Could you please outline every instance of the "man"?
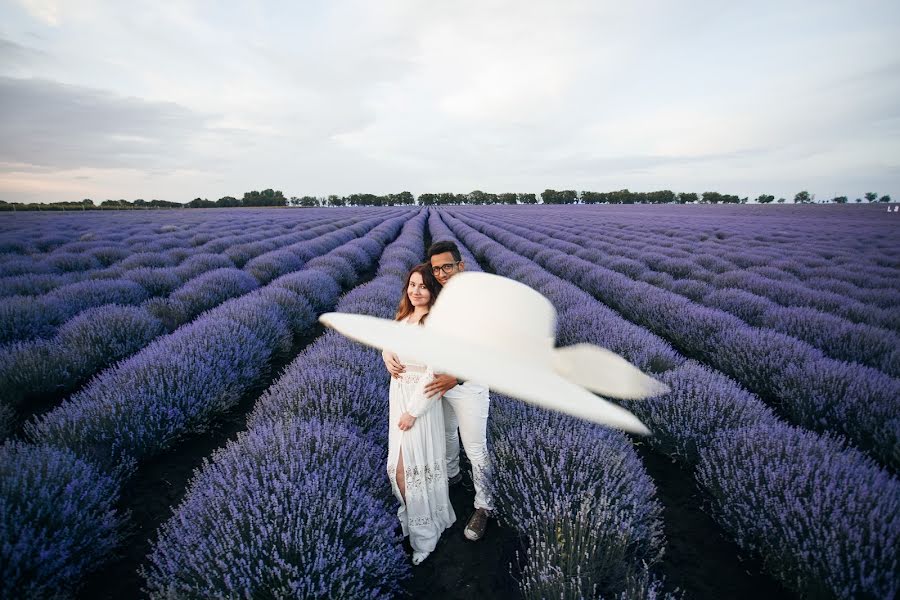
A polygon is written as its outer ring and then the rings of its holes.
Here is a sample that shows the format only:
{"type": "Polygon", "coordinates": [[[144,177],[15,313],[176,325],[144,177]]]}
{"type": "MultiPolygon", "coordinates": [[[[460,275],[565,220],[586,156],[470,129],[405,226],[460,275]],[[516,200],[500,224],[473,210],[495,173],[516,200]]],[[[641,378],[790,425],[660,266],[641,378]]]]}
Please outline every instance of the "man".
{"type": "MultiPolygon", "coordinates": [[[[467,523],[464,534],[467,539],[477,541],[483,537],[493,505],[489,490],[489,467],[486,438],[487,422],[490,401],[488,388],[470,381],[462,382],[450,375],[436,374],[434,380],[425,387],[426,396],[438,393],[443,395],[442,403],[445,425],[448,482],[452,486],[459,483],[463,477],[459,467],[460,437],[472,467],[475,492],[474,511],[467,523]]],[[[436,279],[444,286],[455,274],[465,271],[465,265],[458,248],[454,242],[443,241],[434,243],[427,252],[436,279]]],[[[404,368],[395,355],[387,354],[385,364],[392,375],[400,373],[404,368]]]]}

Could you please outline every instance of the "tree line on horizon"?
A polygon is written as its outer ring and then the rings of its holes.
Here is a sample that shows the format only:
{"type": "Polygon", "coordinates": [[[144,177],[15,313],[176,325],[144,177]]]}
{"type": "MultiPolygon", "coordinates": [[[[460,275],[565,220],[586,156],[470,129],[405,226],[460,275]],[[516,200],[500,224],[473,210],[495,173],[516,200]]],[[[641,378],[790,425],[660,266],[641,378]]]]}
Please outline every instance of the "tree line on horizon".
{"type": "MultiPolygon", "coordinates": [[[[279,190],[248,191],[240,198],[225,196],[214,201],[198,197],[187,203],[159,200],[104,200],[99,205],[90,199],[47,203],[10,203],[0,199],[0,211],[31,210],[79,210],[181,208],[285,207],[397,206],[486,205],[505,205],[622,204],[748,204],[750,198],[716,192],[686,192],[676,193],[670,190],[646,192],[632,192],[627,189],[605,192],[545,189],[539,196],[533,193],[489,193],[478,190],[465,194],[445,193],[423,193],[416,198],[408,191],[386,195],[364,194],[287,197],[279,190]]],[[[847,196],[837,196],[827,201],[815,199],[815,195],[803,190],[795,195],[792,202],[796,204],[847,204],[847,196]]],[[[869,202],[890,203],[892,198],[888,195],[879,196],[874,192],[869,192],[855,199],[855,203],[869,202]]],[[[774,195],[761,194],[752,201],[757,204],[786,203],[784,196],[776,200],[774,195]]]]}

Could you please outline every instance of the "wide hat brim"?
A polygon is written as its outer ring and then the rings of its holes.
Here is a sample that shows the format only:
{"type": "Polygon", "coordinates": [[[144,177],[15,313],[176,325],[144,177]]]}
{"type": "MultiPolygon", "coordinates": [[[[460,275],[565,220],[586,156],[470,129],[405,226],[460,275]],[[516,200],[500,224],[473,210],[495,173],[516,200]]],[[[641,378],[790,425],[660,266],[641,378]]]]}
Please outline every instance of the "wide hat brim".
{"type": "Polygon", "coordinates": [[[431,366],[434,370],[482,384],[491,389],[538,406],[637,434],[650,434],[649,429],[629,411],[591,392],[559,375],[548,365],[523,364],[477,344],[457,339],[449,335],[427,330],[427,326],[414,326],[396,321],[363,315],[331,312],[321,315],[319,319],[323,324],[354,340],[382,350],[386,349],[402,356],[415,357],[415,360],[431,366]]]}

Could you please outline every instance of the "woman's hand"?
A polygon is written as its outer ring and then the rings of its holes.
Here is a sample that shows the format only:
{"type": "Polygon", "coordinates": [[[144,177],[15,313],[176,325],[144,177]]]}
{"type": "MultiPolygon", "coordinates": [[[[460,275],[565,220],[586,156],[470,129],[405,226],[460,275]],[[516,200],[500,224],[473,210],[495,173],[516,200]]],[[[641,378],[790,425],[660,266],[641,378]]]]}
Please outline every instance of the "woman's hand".
{"type": "Polygon", "coordinates": [[[403,431],[410,430],[408,429],[412,428],[416,421],[416,417],[413,416],[408,413],[403,413],[400,418],[398,424],[399,429],[403,431]]]}
{"type": "Polygon", "coordinates": [[[383,360],[387,369],[393,378],[397,378],[405,371],[405,367],[399,360],[396,354],[386,350],[382,352],[383,360]]]}

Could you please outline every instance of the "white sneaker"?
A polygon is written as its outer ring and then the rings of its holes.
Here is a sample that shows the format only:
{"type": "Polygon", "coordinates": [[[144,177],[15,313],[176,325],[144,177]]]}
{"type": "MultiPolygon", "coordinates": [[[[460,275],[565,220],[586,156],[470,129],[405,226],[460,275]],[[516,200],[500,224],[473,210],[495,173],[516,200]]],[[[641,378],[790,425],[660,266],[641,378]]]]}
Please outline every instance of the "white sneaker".
{"type": "Polygon", "coordinates": [[[412,564],[417,565],[421,564],[430,554],[429,552],[414,552],[412,558],[412,564]]]}

